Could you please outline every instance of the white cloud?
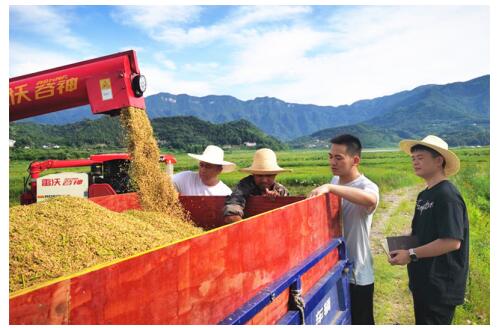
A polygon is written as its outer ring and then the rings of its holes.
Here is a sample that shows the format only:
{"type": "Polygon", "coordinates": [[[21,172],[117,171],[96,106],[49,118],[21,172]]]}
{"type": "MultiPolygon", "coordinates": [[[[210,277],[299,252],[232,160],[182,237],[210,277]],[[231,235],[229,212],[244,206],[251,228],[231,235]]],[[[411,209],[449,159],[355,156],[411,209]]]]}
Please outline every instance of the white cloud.
{"type": "Polygon", "coordinates": [[[182,23],[188,23],[196,20],[202,8],[198,6],[118,6],[115,11],[113,11],[111,15],[114,20],[119,23],[135,27],[149,32],[153,35],[159,31],[166,30],[170,27],[182,23]]]}
{"type": "MultiPolygon", "coordinates": [[[[202,8],[197,6],[183,7],[161,6],[144,8],[140,7],[122,7],[113,15],[135,15],[136,22],[129,16],[118,16],[122,20],[129,18],[128,22],[138,25],[146,16],[148,25],[154,32],[154,37],[177,41],[183,45],[188,42],[195,44],[215,40],[214,46],[227,39],[229,47],[218,54],[209,51],[211,45],[206,45],[206,53],[196,54],[184,49],[158,52],[152,56],[156,66],[142,59],[139,64],[149,83],[147,95],[164,91],[175,93],[188,93],[200,96],[208,94],[230,94],[245,100],[261,96],[274,96],[290,102],[340,105],[361,99],[378,97],[430,83],[446,83],[466,80],[489,73],[489,13],[487,7],[464,6],[382,7],[346,7],[321,25],[311,22],[317,9],[302,6],[264,7],[239,7],[214,25],[189,27],[183,27],[199,19],[202,8]],[[177,10],[177,15],[172,15],[172,11],[177,10]]],[[[29,47],[16,43],[10,43],[10,76],[29,73],[82,60],[81,56],[29,47]]],[[[149,47],[161,48],[152,42],[149,47]]]]}
{"type": "Polygon", "coordinates": [[[126,7],[117,9],[113,16],[117,22],[134,26],[147,32],[149,37],[157,41],[163,41],[178,47],[222,40],[236,40],[240,33],[247,33],[243,30],[258,24],[291,20],[311,12],[311,8],[306,6],[255,6],[233,7],[237,9],[218,23],[208,26],[188,26],[189,24],[198,20],[203,8],[199,6],[187,6],[183,7],[167,6],[149,7],[126,7]]]}
{"type": "Polygon", "coordinates": [[[175,70],[176,68],[176,66],[174,62],[170,60],[164,60],[164,66],[169,69],[171,70],[175,70]]]}
{"type": "Polygon", "coordinates": [[[18,76],[53,68],[77,62],[82,60],[81,57],[75,57],[61,53],[62,52],[41,49],[27,46],[16,43],[11,43],[9,46],[9,71],[10,77],[18,76]]]}
{"type": "Polygon", "coordinates": [[[269,80],[298,79],[301,68],[308,60],[306,53],[321,45],[329,37],[326,33],[313,30],[305,26],[300,26],[288,29],[284,28],[280,30],[271,31],[260,35],[249,36],[244,38],[240,37],[240,45],[243,45],[243,49],[237,54],[237,58],[233,64],[233,70],[223,80],[230,84],[239,84],[265,82],[269,80]]]}
{"type": "Polygon", "coordinates": [[[231,72],[221,79],[226,90],[243,84],[241,98],[246,99],[262,95],[271,95],[287,101],[328,105],[346,104],[361,99],[377,97],[416,87],[423,84],[436,83],[440,84],[466,80],[489,73],[489,15],[486,7],[367,7],[356,10],[350,9],[333,18],[328,28],[324,27],[323,32],[302,27],[267,32],[262,35],[245,36],[244,47],[239,51],[231,72]]]}
{"type": "Polygon", "coordinates": [[[135,26],[146,30],[151,29],[161,28],[171,25],[169,24],[184,23],[188,23],[192,21],[195,21],[201,11],[201,7],[197,6],[119,6],[115,14],[117,19],[125,19],[122,21],[117,21],[126,23],[128,25],[135,26]]]}
{"type": "Polygon", "coordinates": [[[227,19],[226,25],[230,27],[230,31],[236,28],[242,28],[253,24],[269,22],[287,21],[295,19],[312,12],[311,7],[305,6],[245,6],[239,8],[232,16],[227,19]]]}
{"type": "Polygon", "coordinates": [[[15,27],[21,29],[37,34],[47,40],[52,41],[69,49],[80,50],[84,48],[90,48],[91,44],[82,38],[74,34],[70,27],[72,16],[66,11],[47,6],[10,6],[11,16],[11,20],[10,25],[15,27]]]}
{"type": "MultiPolygon", "coordinates": [[[[226,17],[215,24],[207,26],[182,27],[199,18],[200,11],[190,15],[179,15],[175,22],[169,20],[157,22],[151,36],[157,40],[172,42],[180,46],[210,42],[229,41],[230,46],[223,55],[229,57],[222,64],[215,62],[222,59],[209,56],[209,63],[201,63],[201,57],[183,65],[176,75],[196,73],[196,82],[183,81],[173,87],[181,93],[188,93],[191,89],[197,96],[203,90],[223,94],[231,93],[243,100],[265,95],[278,97],[286,101],[327,105],[339,105],[353,102],[360,99],[373,98],[431,83],[446,83],[465,80],[489,73],[489,13],[487,7],[463,6],[392,6],[340,7],[325,24],[319,25],[311,21],[314,8],[303,6],[240,6],[226,17]]],[[[177,65],[167,59],[158,62],[167,70],[177,69],[177,65]]],[[[171,91],[168,85],[164,90],[171,91]]]]}
{"type": "Polygon", "coordinates": [[[182,67],[186,70],[185,71],[204,74],[208,73],[211,74],[216,72],[216,71],[220,66],[218,63],[214,62],[208,62],[206,63],[187,63],[182,67]]]}
{"type": "Polygon", "coordinates": [[[147,84],[146,96],[148,96],[162,92],[167,92],[175,94],[180,94],[185,93],[190,95],[201,96],[208,94],[212,94],[212,84],[207,81],[194,81],[184,80],[176,78],[172,72],[166,70],[160,69],[155,66],[150,66],[144,63],[141,67],[141,71],[146,76],[147,84]]]}
{"type": "Polygon", "coordinates": [[[160,64],[163,68],[164,67],[169,70],[176,70],[176,64],[171,60],[164,54],[159,52],[160,53],[155,53],[153,56],[156,62],[160,64]]]}
{"type": "Polygon", "coordinates": [[[197,44],[205,42],[210,42],[220,38],[225,37],[229,34],[226,26],[214,26],[209,28],[201,27],[196,27],[188,29],[184,29],[179,27],[168,27],[154,33],[151,37],[158,41],[164,41],[169,43],[174,46],[181,47],[187,45],[197,44]]]}

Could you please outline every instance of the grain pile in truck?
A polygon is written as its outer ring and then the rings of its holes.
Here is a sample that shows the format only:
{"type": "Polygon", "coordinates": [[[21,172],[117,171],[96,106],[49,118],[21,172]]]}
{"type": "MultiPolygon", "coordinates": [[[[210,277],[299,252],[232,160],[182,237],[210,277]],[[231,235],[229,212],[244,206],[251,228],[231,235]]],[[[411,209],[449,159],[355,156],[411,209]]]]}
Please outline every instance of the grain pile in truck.
{"type": "Polygon", "coordinates": [[[10,209],[9,242],[9,291],[12,292],[38,284],[42,282],[79,271],[97,264],[123,258],[199,234],[204,230],[181,218],[167,216],[163,213],[147,211],[130,211],[122,213],[114,212],[83,198],[63,196],[27,206],[15,206],[10,209]]]}
{"type": "Polygon", "coordinates": [[[121,123],[125,133],[131,160],[129,173],[132,183],[137,191],[143,211],[129,211],[121,214],[110,211],[83,198],[65,197],[58,197],[43,203],[12,208],[10,212],[10,292],[34,285],[40,282],[73,273],[94,265],[125,257],[198,234],[204,230],[195,226],[179,202],[178,194],[174,188],[168,175],[161,171],[158,161],[159,151],[150,122],[144,110],[131,107],[121,109],[121,123]]]}

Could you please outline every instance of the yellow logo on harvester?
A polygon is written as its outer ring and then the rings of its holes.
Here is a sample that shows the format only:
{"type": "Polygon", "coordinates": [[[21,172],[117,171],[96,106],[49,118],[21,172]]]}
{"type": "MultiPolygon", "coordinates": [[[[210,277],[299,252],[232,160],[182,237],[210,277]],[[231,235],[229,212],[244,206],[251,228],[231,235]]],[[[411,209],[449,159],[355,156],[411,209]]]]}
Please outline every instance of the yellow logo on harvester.
{"type": "Polygon", "coordinates": [[[110,78],[105,78],[107,79],[103,79],[99,80],[102,97],[103,100],[108,100],[113,98],[112,91],[111,82],[110,78]]]}
{"type": "Polygon", "coordinates": [[[100,80],[100,85],[101,89],[110,89],[111,87],[111,82],[109,78],[105,79],[100,80]]]}

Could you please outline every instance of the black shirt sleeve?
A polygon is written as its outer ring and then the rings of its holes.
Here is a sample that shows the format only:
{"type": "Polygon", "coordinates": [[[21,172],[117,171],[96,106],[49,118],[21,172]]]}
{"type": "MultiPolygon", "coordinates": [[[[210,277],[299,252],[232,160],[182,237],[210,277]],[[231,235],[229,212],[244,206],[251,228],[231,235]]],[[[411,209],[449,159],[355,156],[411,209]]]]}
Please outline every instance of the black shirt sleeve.
{"type": "Polygon", "coordinates": [[[464,238],[464,208],[462,203],[457,201],[440,201],[435,207],[436,227],[439,238],[448,238],[457,239],[462,241],[464,238]]]}

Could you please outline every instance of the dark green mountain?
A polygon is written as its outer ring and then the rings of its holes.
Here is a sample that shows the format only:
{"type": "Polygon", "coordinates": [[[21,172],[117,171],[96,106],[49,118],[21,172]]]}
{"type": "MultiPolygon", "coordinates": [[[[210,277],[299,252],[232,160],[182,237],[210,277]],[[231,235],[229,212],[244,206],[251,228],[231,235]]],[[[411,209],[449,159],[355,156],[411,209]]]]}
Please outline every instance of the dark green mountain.
{"type": "Polygon", "coordinates": [[[171,117],[155,119],[151,121],[159,143],[163,147],[170,149],[177,149],[189,151],[202,151],[208,144],[221,145],[243,146],[245,142],[255,142],[257,148],[261,148],[265,147],[277,150],[283,149],[285,145],[275,138],[267,135],[261,131],[251,123],[245,120],[240,120],[222,124],[215,124],[201,120],[192,116],[187,116],[183,117],[171,117]]]}
{"type": "MultiPolygon", "coordinates": [[[[207,144],[224,145],[230,145],[235,147],[244,146],[244,142],[255,142],[257,148],[267,147],[277,150],[284,148],[284,144],[273,137],[266,135],[248,121],[240,120],[222,124],[212,124],[191,116],[189,117],[174,117],[155,119],[151,121],[155,135],[161,147],[173,150],[188,151],[201,151],[207,144]]],[[[45,145],[54,145],[70,147],[94,147],[99,145],[103,147],[114,148],[124,147],[123,134],[118,118],[104,117],[97,120],[85,120],[81,122],[64,125],[54,125],[30,123],[11,123],[9,127],[10,138],[16,140],[16,147],[41,147],[45,145]]]]}
{"type": "MultiPolygon", "coordinates": [[[[177,116],[194,116],[213,123],[222,123],[244,119],[250,122],[266,133],[283,140],[290,140],[303,136],[310,135],[320,130],[359,124],[381,128],[394,128],[399,135],[422,135],[424,131],[434,130],[429,126],[436,126],[435,131],[451,134],[457,129],[475,123],[484,130],[489,117],[489,74],[469,81],[440,85],[426,85],[407,91],[368,100],[361,100],[349,105],[334,107],[287,103],[278,99],[266,97],[247,101],[242,101],[230,96],[217,96],[193,97],[185,94],[177,95],[162,93],[146,97],[147,112],[150,118],[177,116]]],[[[64,124],[85,118],[94,119],[99,116],[92,115],[88,107],[58,112],[30,119],[33,121],[54,124],[64,124]]]]}
{"type": "Polygon", "coordinates": [[[348,133],[356,135],[361,139],[366,147],[385,147],[396,146],[401,139],[421,139],[430,134],[438,135],[448,142],[449,146],[472,145],[488,145],[490,141],[490,125],[489,112],[490,108],[489,89],[489,77],[486,76],[463,83],[456,83],[440,86],[425,86],[412,90],[411,96],[398,103],[396,109],[383,110],[382,114],[357,124],[321,130],[306,137],[294,139],[291,143],[294,147],[319,147],[329,145],[330,138],[343,133],[348,133]]]}
{"type": "Polygon", "coordinates": [[[361,124],[321,130],[309,136],[298,138],[290,142],[290,146],[297,148],[325,148],[330,146],[330,139],[341,134],[351,134],[359,138],[365,148],[374,148],[389,147],[398,142],[400,139],[393,130],[378,128],[372,126],[361,124]]]}
{"type": "Polygon", "coordinates": [[[76,123],[61,125],[40,124],[28,122],[27,123],[21,122],[10,123],[9,128],[9,137],[16,141],[15,146],[20,147],[28,146],[37,148],[47,144],[72,147],[94,146],[100,144],[112,147],[122,147],[123,136],[118,117],[111,118],[106,116],[96,120],[84,120],[76,123]]]}

